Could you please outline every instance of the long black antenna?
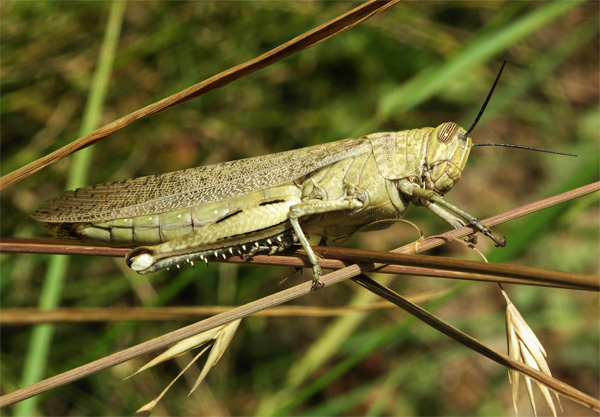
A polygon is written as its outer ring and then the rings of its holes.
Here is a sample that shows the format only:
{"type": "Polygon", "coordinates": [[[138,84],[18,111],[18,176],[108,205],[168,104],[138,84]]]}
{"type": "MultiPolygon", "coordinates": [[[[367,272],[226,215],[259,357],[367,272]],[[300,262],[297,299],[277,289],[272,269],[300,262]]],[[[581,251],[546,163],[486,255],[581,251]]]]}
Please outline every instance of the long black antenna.
{"type": "Polygon", "coordinates": [[[531,147],[511,144],[499,143],[475,143],[471,146],[492,146],[507,147],[520,149],[536,151],[541,152],[561,155],[568,156],[578,157],[578,155],[574,154],[555,151],[548,150],[540,148],[531,147]]]}
{"type": "Polygon", "coordinates": [[[471,133],[476,126],[479,121],[489,102],[502,73],[505,66],[508,60],[505,60],[502,65],[492,86],[481,108],[472,125],[462,137],[465,138],[471,133]]]}
{"type": "MultiPolygon", "coordinates": [[[[498,83],[501,75],[506,64],[508,60],[505,60],[502,65],[490,90],[479,112],[471,126],[463,136],[464,139],[471,133],[476,126],[485,110],[498,83]]],[[[478,146],[492,146],[507,147],[542,152],[561,155],[577,157],[579,155],[573,154],[560,152],[537,148],[518,145],[499,143],[475,143],[471,146],[475,147],[478,146]]]]}

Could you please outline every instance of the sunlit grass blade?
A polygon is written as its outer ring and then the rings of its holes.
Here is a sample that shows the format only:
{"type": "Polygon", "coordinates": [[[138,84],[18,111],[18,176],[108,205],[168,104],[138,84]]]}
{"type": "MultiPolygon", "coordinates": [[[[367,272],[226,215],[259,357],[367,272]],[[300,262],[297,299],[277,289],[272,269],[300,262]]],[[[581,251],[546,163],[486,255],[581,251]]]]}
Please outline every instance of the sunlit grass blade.
{"type": "MultiPolygon", "coordinates": [[[[113,1],[101,50],[85,110],[80,132],[83,135],[93,130],[97,125],[100,119],[107,88],[124,14],[126,3],[119,1],[113,1]]],[[[24,366],[21,384],[27,386],[40,380],[44,374],[54,332],[53,325],[45,324],[33,328],[31,335],[24,366]]],[[[49,261],[49,265],[40,297],[39,307],[43,309],[53,309],[59,304],[68,265],[68,257],[52,257],[49,261]]],[[[85,185],[93,149],[89,148],[83,151],[74,158],[67,182],[67,189],[85,185]]],[[[22,402],[15,408],[15,416],[26,416],[33,415],[38,402],[38,398],[33,398],[28,401],[22,402]]]]}

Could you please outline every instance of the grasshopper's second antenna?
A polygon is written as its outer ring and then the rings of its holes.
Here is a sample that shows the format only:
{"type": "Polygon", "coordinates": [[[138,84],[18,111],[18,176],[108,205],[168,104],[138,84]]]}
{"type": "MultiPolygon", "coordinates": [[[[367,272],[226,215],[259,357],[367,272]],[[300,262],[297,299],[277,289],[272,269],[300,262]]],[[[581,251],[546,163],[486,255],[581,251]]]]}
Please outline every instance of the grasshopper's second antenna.
{"type": "MultiPolygon", "coordinates": [[[[471,133],[477,124],[486,108],[496,87],[507,61],[505,60],[502,65],[490,90],[479,112],[470,128],[466,132],[463,136],[464,139],[471,133]]],[[[497,143],[474,143],[472,147],[481,146],[495,146],[508,147],[522,149],[568,156],[572,156],[577,157],[577,155],[573,154],[554,151],[537,148],[529,147],[518,145],[507,144],[497,143]]]]}
{"type": "Polygon", "coordinates": [[[528,150],[547,153],[562,155],[567,156],[577,157],[579,155],[568,153],[555,151],[544,149],[538,148],[519,145],[500,143],[476,143],[472,145],[475,147],[491,146],[506,147],[520,149],[528,150]]]}
{"type": "Polygon", "coordinates": [[[471,133],[476,126],[480,119],[487,106],[496,87],[507,61],[505,60],[502,65],[490,90],[479,112],[470,128],[466,132],[463,136],[465,139],[471,133]]]}

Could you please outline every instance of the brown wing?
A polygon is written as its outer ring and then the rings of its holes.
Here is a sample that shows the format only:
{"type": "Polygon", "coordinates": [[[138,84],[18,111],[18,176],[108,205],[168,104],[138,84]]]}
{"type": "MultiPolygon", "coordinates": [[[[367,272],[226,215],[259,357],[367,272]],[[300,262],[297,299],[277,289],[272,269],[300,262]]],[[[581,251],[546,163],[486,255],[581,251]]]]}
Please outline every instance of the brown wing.
{"type": "Polygon", "coordinates": [[[65,192],[60,196],[49,200],[27,216],[31,219],[46,222],[74,222],[103,221],[159,213],[191,207],[200,204],[224,200],[295,180],[319,168],[345,158],[372,151],[368,140],[358,139],[346,139],[340,141],[284,152],[161,174],[96,185],[65,192]]]}

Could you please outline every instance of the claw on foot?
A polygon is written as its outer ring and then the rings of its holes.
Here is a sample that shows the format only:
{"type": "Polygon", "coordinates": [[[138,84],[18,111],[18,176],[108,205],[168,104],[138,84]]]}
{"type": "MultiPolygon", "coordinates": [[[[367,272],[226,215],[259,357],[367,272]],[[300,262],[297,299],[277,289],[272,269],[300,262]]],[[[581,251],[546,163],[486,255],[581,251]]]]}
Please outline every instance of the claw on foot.
{"type": "Polygon", "coordinates": [[[506,245],[506,237],[503,235],[502,239],[500,239],[497,241],[495,241],[496,247],[505,247],[506,245]]]}
{"type": "Polygon", "coordinates": [[[502,247],[506,246],[506,239],[504,235],[501,239],[497,238],[491,231],[491,230],[484,225],[473,217],[470,221],[470,226],[477,230],[478,230],[493,241],[496,247],[502,247]]]}
{"type": "Polygon", "coordinates": [[[325,286],[324,284],[321,280],[322,273],[320,268],[319,265],[315,264],[314,266],[313,264],[313,272],[314,276],[312,284],[311,291],[312,292],[324,287],[325,286]]]}
{"type": "Polygon", "coordinates": [[[311,290],[311,292],[313,292],[324,287],[325,286],[323,282],[319,279],[315,279],[317,280],[313,280],[311,290]]]}
{"type": "Polygon", "coordinates": [[[490,230],[486,228],[483,232],[488,237],[493,241],[496,247],[505,247],[506,245],[506,239],[504,235],[501,240],[500,239],[493,235],[490,230]]]}

